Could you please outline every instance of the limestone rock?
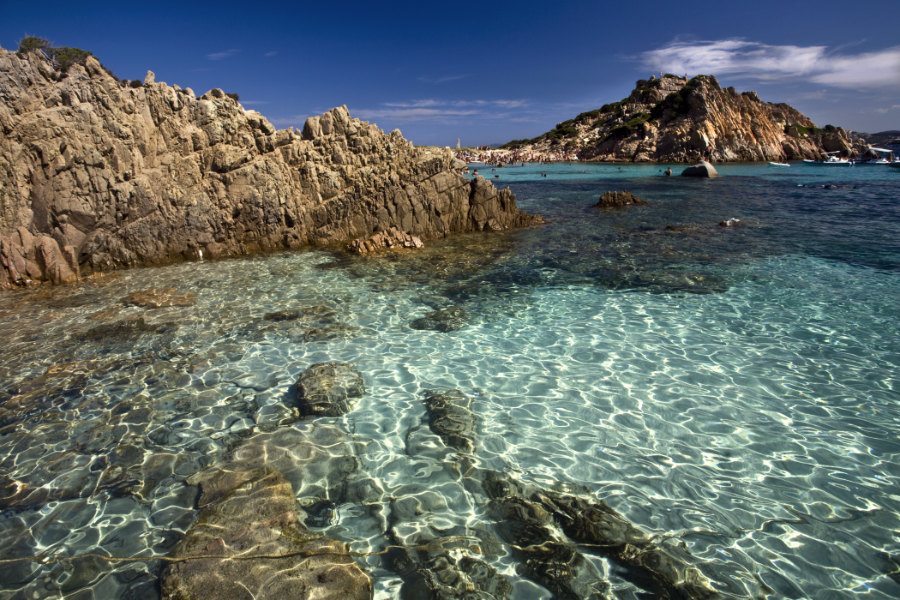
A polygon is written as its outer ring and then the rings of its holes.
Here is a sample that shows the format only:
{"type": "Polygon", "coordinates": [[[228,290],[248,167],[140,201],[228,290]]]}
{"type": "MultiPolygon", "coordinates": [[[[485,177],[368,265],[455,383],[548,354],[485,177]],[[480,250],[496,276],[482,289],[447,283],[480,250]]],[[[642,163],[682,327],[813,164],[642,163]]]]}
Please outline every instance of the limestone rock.
{"type": "Polygon", "coordinates": [[[599,208],[620,207],[631,205],[644,205],[648,203],[628,191],[608,191],[601,195],[598,201],[594,206],[599,208]]]}
{"type": "Polygon", "coordinates": [[[498,190],[486,180],[470,181],[456,172],[452,151],[415,148],[397,131],[386,134],[375,125],[352,118],[344,106],[307,120],[302,133],[292,128],[278,130],[257,112],[245,110],[219,88],[196,97],[191,90],[165,85],[149,72],[140,86],[113,78],[92,56],[60,78],[50,62],[36,53],[17,54],[0,48],[0,271],[0,288],[43,282],[62,283],[93,272],[178,261],[229,256],[313,245],[341,245],[396,228],[412,244],[463,232],[495,231],[541,223],[540,218],[520,212],[510,190],[498,190]]]}
{"type": "Polygon", "coordinates": [[[720,176],[712,164],[706,161],[700,161],[700,162],[684,169],[681,174],[683,176],[689,177],[712,178],[720,176]]]}
{"type": "Polygon", "coordinates": [[[350,399],[362,396],[365,391],[364,381],[362,375],[348,363],[332,363],[316,363],[301,374],[296,385],[298,403],[301,414],[317,416],[339,416],[349,411],[349,403],[350,399]]]}

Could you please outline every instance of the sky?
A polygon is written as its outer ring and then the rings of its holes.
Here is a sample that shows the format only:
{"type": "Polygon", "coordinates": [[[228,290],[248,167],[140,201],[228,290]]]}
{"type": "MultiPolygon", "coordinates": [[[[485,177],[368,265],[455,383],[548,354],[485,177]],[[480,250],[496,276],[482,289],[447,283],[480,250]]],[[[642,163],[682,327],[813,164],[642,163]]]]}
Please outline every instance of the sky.
{"type": "Polygon", "coordinates": [[[260,112],[278,128],[302,127],[306,118],[346,104],[352,116],[375,123],[387,133],[396,128],[417,145],[476,146],[534,137],[579,114],[627,97],[637,80],[661,73],[715,75],[723,87],[757,91],[763,101],[789,103],[822,127],[827,123],[864,133],[900,128],[900,0],[832,1],[720,0],[714,3],[570,1],[454,3],[419,0],[412,2],[301,1],[289,2],[73,2],[0,0],[0,46],[13,51],[24,36],[44,37],[55,45],[89,50],[121,79],[143,79],[149,69],[159,81],[192,88],[198,96],[215,87],[238,94],[243,107],[260,112]]]}

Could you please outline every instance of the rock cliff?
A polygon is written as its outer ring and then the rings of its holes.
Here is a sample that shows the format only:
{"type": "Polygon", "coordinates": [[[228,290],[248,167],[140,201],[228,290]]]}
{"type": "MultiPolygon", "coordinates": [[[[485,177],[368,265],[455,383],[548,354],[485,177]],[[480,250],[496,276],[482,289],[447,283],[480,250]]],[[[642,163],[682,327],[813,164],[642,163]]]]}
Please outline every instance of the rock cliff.
{"type": "Polygon", "coordinates": [[[693,162],[703,157],[723,161],[778,161],[821,157],[823,151],[838,151],[847,156],[857,155],[858,149],[845,130],[830,126],[820,129],[808,118],[787,104],[774,104],[761,101],[755,92],[738,93],[732,88],[722,89],[715,77],[702,75],[690,79],[669,75],[639,81],[629,97],[559,124],[556,128],[534,139],[510,142],[506,147],[546,154],[564,149],[584,160],[605,161],[628,161],[693,162]]]}
{"type": "Polygon", "coordinates": [[[343,243],[392,228],[428,240],[459,232],[506,229],[540,222],[540,218],[520,212],[510,191],[497,189],[483,179],[468,180],[457,174],[451,152],[416,148],[396,131],[386,135],[374,125],[351,118],[345,106],[307,120],[303,130],[278,130],[258,112],[244,110],[235,98],[216,88],[197,98],[191,89],[159,83],[149,71],[144,81],[119,81],[92,56],[62,72],[41,52],[13,53],[0,49],[0,288],[36,281],[66,282],[88,272],[206,257],[218,257],[285,248],[343,243]]]}

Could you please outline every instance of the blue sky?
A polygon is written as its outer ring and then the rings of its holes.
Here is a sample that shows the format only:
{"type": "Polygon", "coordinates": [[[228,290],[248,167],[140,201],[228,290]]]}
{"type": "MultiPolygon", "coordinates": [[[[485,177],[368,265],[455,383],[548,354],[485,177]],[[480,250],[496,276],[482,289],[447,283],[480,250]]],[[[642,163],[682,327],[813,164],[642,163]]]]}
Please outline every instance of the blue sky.
{"type": "Polygon", "coordinates": [[[141,79],[151,69],[159,81],[191,88],[199,95],[215,86],[239,94],[242,105],[263,114],[278,127],[302,126],[305,118],[345,103],[353,116],[378,124],[385,132],[398,128],[417,145],[494,144],[537,135],[573,116],[627,96],[637,80],[662,71],[683,75],[714,74],[723,86],[757,91],[764,101],[789,103],[822,126],[829,123],[862,132],[900,128],[900,0],[720,1],[715,3],[544,1],[465,3],[429,2],[156,2],[33,2],[0,0],[0,46],[13,50],[24,35],[43,37],[58,45],[89,49],[120,78],[141,79]]]}

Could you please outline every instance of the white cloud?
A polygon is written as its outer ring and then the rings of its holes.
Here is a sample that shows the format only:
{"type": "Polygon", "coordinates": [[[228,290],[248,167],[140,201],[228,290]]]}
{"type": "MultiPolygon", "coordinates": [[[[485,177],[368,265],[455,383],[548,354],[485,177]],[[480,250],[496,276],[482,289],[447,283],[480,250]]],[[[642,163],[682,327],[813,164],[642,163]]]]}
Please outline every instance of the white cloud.
{"type": "Polygon", "coordinates": [[[645,52],[640,57],[644,65],[654,70],[683,74],[738,75],[763,80],[771,80],[802,77],[811,82],[842,88],[875,88],[900,87],[900,46],[875,51],[852,54],[832,52],[825,46],[772,45],[738,39],[687,42],[676,40],[660,48],[645,52]]]}
{"type": "Polygon", "coordinates": [[[280,52],[276,51],[269,51],[264,54],[264,57],[268,57],[267,58],[276,56],[280,52]]]}
{"type": "Polygon", "coordinates": [[[528,103],[523,100],[485,100],[481,99],[471,100],[453,100],[419,99],[405,102],[391,102],[382,104],[381,107],[356,109],[350,112],[354,116],[368,121],[383,119],[388,119],[401,122],[440,121],[457,120],[463,118],[471,119],[482,118],[508,118],[504,111],[526,107],[528,103]]]}
{"type": "Polygon", "coordinates": [[[206,55],[207,59],[215,61],[220,60],[231,57],[240,51],[237,49],[230,49],[218,52],[210,53],[206,55]]]}
{"type": "Polygon", "coordinates": [[[424,77],[424,76],[418,78],[419,81],[430,84],[437,85],[460,80],[471,76],[467,74],[458,74],[456,75],[451,75],[435,78],[424,77]]]}

